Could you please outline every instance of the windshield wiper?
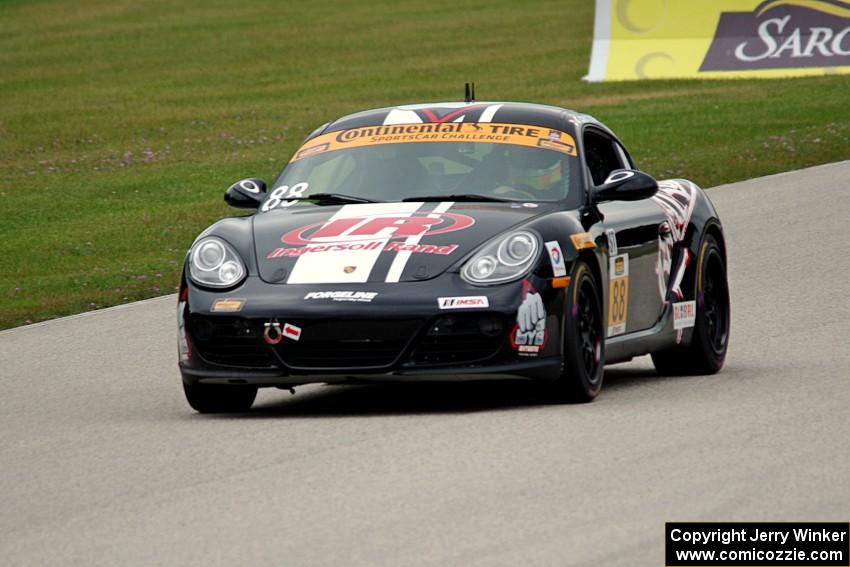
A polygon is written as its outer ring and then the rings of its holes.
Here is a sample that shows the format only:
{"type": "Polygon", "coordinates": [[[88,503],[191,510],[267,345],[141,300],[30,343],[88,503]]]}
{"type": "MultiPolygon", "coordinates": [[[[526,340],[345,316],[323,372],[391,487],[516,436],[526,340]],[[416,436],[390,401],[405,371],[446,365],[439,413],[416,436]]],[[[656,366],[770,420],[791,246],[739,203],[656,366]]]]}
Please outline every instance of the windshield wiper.
{"type": "Polygon", "coordinates": [[[400,201],[405,202],[420,202],[443,201],[465,201],[474,202],[478,201],[497,202],[512,202],[512,200],[483,195],[473,194],[456,194],[452,195],[434,195],[414,197],[405,198],[400,201]]]}
{"type": "Polygon", "coordinates": [[[332,203],[376,203],[381,201],[374,200],[366,198],[336,193],[316,193],[314,194],[287,200],[314,200],[332,203]]]}

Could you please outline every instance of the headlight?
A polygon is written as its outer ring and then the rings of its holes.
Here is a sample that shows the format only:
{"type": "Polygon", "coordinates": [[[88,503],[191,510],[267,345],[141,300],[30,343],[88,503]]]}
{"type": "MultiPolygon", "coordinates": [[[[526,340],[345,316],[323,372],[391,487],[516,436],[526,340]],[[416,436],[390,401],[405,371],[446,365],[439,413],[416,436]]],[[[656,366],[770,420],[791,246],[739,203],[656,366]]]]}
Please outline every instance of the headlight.
{"type": "Polygon", "coordinates": [[[246,273],[244,265],[237,252],[226,242],[216,237],[206,237],[197,242],[190,252],[189,273],[195,283],[205,286],[225,288],[233,286],[243,279],[246,273]]]}
{"type": "Polygon", "coordinates": [[[495,239],[487,244],[466,263],[461,270],[461,276],[470,283],[486,285],[505,282],[520,278],[529,270],[537,258],[540,247],[539,239],[534,233],[527,231],[515,231],[505,236],[495,239]]]}

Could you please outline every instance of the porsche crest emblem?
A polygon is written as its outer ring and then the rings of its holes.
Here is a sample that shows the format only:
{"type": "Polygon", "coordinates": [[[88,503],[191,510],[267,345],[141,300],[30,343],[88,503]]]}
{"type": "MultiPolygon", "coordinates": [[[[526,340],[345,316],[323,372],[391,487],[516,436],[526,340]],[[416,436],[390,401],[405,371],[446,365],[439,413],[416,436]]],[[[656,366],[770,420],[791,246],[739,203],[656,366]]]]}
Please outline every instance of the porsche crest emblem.
{"type": "Polygon", "coordinates": [[[343,271],[347,274],[349,274],[355,271],[356,270],[356,266],[345,266],[343,269],[343,271]]]}

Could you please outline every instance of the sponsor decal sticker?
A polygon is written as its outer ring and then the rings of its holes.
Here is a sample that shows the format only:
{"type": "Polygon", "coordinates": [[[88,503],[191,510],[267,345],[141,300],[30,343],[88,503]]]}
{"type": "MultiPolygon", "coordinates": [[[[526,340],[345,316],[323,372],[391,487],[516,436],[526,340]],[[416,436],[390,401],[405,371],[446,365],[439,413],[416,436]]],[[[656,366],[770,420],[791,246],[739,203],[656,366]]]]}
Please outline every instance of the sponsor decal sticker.
{"type": "Polygon", "coordinates": [[[433,121],[422,123],[375,125],[332,132],[318,136],[309,141],[295,153],[290,161],[293,162],[311,155],[348,148],[404,143],[441,142],[481,142],[518,145],[528,147],[541,147],[577,157],[575,141],[568,133],[545,129],[537,126],[518,124],[485,122],[433,121]],[[551,136],[552,131],[558,133],[557,139],[551,136]]]}
{"type": "MultiPolygon", "coordinates": [[[[409,252],[414,253],[448,255],[452,253],[458,248],[457,244],[442,245],[416,244],[408,244],[395,242],[371,241],[370,242],[344,243],[329,245],[314,245],[298,248],[291,248],[279,247],[270,252],[266,259],[271,259],[283,257],[296,257],[311,253],[355,251],[360,250],[377,250],[381,252],[409,252]]],[[[345,266],[343,269],[345,273],[353,273],[358,266],[345,266]]]]}
{"type": "Polygon", "coordinates": [[[475,308],[485,308],[489,307],[489,301],[487,296],[463,296],[461,297],[440,297],[437,299],[440,310],[452,309],[475,308]]]}
{"type": "Polygon", "coordinates": [[[278,186],[272,190],[260,208],[260,212],[266,212],[278,208],[284,208],[289,207],[297,203],[299,198],[303,198],[305,193],[309,187],[309,183],[303,182],[291,186],[285,185],[278,186]]]}
{"type": "Polygon", "coordinates": [[[282,331],[282,335],[287,338],[297,341],[300,341],[302,329],[299,327],[289,323],[284,323],[282,331]]]}
{"type": "Polygon", "coordinates": [[[537,145],[542,148],[547,149],[559,151],[572,155],[574,155],[575,150],[573,145],[550,139],[539,139],[537,145]]]}
{"type": "Polygon", "coordinates": [[[304,297],[305,300],[327,300],[347,302],[371,302],[378,294],[378,292],[346,291],[318,291],[314,292],[308,292],[304,297]]]}
{"type": "Polygon", "coordinates": [[[211,307],[211,312],[240,312],[246,303],[246,299],[225,298],[227,299],[218,299],[214,301],[211,307]]]}
{"type": "Polygon", "coordinates": [[[454,244],[437,245],[413,243],[408,241],[463,230],[473,225],[476,221],[468,215],[444,212],[423,212],[406,214],[384,214],[342,217],[297,228],[283,235],[280,240],[291,247],[277,247],[267,255],[268,259],[284,257],[296,257],[312,253],[360,251],[395,252],[448,255],[453,253],[460,245],[454,244]]]}
{"type": "Polygon", "coordinates": [[[537,356],[545,347],[548,337],[548,331],[546,327],[546,310],[540,295],[528,280],[524,280],[522,287],[523,300],[517,311],[517,321],[510,335],[511,344],[520,356],[537,356]]]}
{"type": "Polygon", "coordinates": [[[412,254],[432,254],[449,255],[460,246],[452,243],[429,244],[422,242],[423,238],[460,231],[473,225],[476,221],[471,216],[447,212],[454,202],[442,202],[435,205],[418,202],[389,202],[345,205],[324,221],[301,226],[282,235],[281,240],[282,245],[265,254],[268,259],[280,258],[294,261],[286,283],[337,283],[341,284],[364,283],[374,276],[373,270],[378,266],[385,271],[381,278],[388,282],[399,282],[412,254]],[[383,261],[386,252],[394,254],[389,262],[383,261]]]}
{"type": "Polygon", "coordinates": [[[595,248],[595,243],[592,236],[589,232],[580,233],[574,234],[570,236],[572,242],[577,250],[592,248],[595,248]]]}
{"type": "MultiPolygon", "coordinates": [[[[668,287],[674,267],[673,265],[675,244],[684,240],[696,200],[697,186],[688,180],[666,180],[658,183],[659,188],[656,194],[651,198],[662,210],[666,220],[659,225],[658,248],[658,258],[656,268],[660,296],[663,301],[667,301],[668,287]]],[[[670,294],[675,299],[681,299],[683,295],[679,285],[690,258],[688,251],[684,249],[677,259],[676,274],[670,294]]]]}
{"type": "MultiPolygon", "coordinates": [[[[388,243],[387,247],[398,248],[392,263],[385,277],[385,282],[392,283],[400,281],[405,268],[410,259],[411,255],[417,250],[424,250],[421,246],[420,242],[425,233],[408,236],[403,242],[392,242],[388,243]]],[[[432,218],[436,218],[446,212],[453,206],[454,202],[450,201],[444,201],[435,206],[427,215],[432,218]]],[[[420,270],[425,268],[420,266],[420,270]]]]}
{"type": "Polygon", "coordinates": [[[327,151],[329,148],[329,143],[322,143],[305,148],[301,150],[296,154],[295,159],[296,160],[327,151]]]}
{"type": "Polygon", "coordinates": [[[678,330],[692,327],[695,325],[696,311],[696,303],[694,299],[690,301],[680,302],[673,303],[673,313],[674,329],[678,330]]]}
{"type": "Polygon", "coordinates": [[[628,308],[629,280],[629,254],[621,254],[609,259],[609,315],[607,336],[611,337],[625,333],[627,320],[628,308]]]}
{"type": "Polygon", "coordinates": [[[281,239],[283,243],[298,246],[327,243],[348,242],[370,243],[377,239],[396,239],[417,236],[424,237],[464,230],[474,224],[475,220],[470,216],[454,213],[432,213],[422,212],[406,214],[383,214],[341,217],[325,222],[312,224],[295,229],[283,235],[281,239]]]}
{"type": "Polygon", "coordinates": [[[618,246],[616,234],[615,230],[611,229],[607,229],[605,232],[608,243],[609,255],[612,256],[616,256],[618,253],[618,246]]]}
{"type": "Polygon", "coordinates": [[[556,241],[549,241],[544,243],[549,253],[549,256],[553,271],[553,275],[556,277],[561,277],[566,276],[567,273],[564,259],[559,243],[556,241]]]}

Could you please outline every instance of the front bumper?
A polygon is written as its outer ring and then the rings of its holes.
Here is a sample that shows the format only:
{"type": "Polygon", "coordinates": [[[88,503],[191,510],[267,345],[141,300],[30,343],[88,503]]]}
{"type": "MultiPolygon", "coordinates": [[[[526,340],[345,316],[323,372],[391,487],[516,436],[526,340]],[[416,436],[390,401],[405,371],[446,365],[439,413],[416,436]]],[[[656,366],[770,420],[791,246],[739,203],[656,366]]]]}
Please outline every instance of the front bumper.
{"type": "Polygon", "coordinates": [[[191,383],[268,386],[294,386],[311,383],[346,384],[399,382],[456,382],[529,379],[548,381],[555,379],[562,370],[562,359],[558,357],[547,357],[513,364],[503,364],[480,366],[452,366],[390,370],[385,372],[358,373],[354,372],[332,373],[313,372],[308,374],[286,373],[279,369],[229,369],[195,368],[181,364],[181,373],[184,381],[191,383]]]}
{"type": "Polygon", "coordinates": [[[185,382],[285,385],[357,382],[474,380],[512,378],[553,380],[561,374],[562,291],[550,287],[547,280],[530,276],[527,282],[540,294],[546,308],[546,342],[533,352],[515,346],[517,311],[523,299],[523,281],[486,288],[469,286],[453,273],[430,281],[394,284],[320,285],[273,285],[251,277],[237,289],[222,294],[191,286],[180,307],[181,330],[191,344],[191,354],[179,363],[185,382]],[[368,302],[305,299],[308,293],[319,291],[338,291],[343,289],[377,294],[368,302]],[[439,297],[464,297],[486,296],[487,308],[439,309],[439,297]],[[285,337],[273,345],[264,339],[264,330],[273,322],[298,328],[298,340],[285,337]],[[211,310],[215,301],[225,297],[245,300],[239,312],[218,313],[211,310]]]}

